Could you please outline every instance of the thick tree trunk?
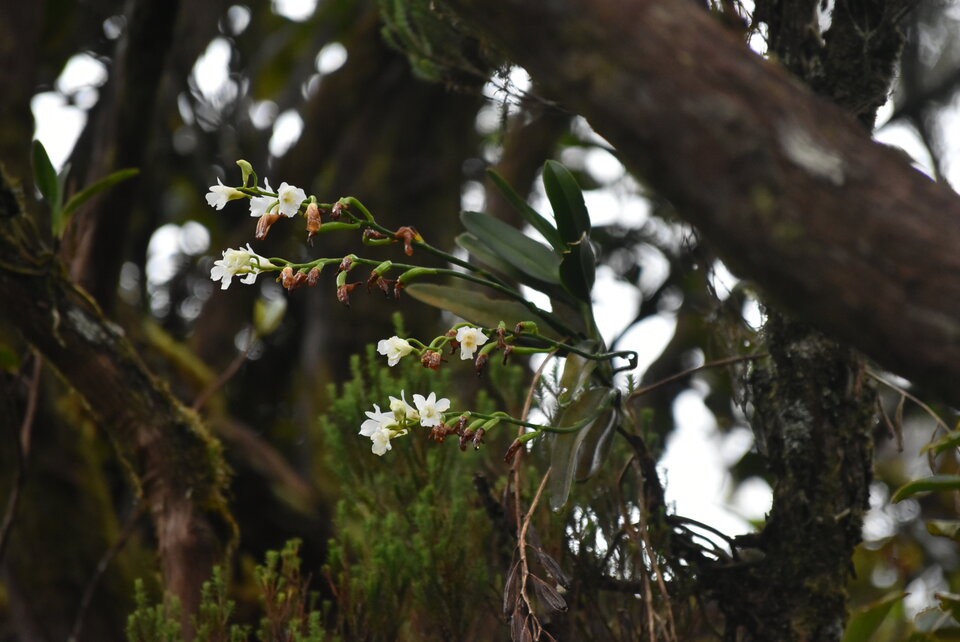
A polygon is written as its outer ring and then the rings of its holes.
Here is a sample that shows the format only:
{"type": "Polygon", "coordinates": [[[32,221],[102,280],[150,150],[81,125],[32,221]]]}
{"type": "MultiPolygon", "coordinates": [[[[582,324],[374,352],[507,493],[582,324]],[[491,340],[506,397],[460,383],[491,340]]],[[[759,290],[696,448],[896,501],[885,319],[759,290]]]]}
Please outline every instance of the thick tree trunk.
{"type": "Polygon", "coordinates": [[[205,430],[194,413],[183,407],[172,395],[166,385],[152,377],[120,329],[106,320],[91,298],[68,281],[51,248],[37,235],[35,223],[25,215],[15,193],[0,173],[0,297],[13,313],[11,321],[54,369],[85,399],[92,414],[133,472],[154,521],[167,590],[180,598],[186,615],[194,613],[200,600],[200,587],[234,535],[234,525],[223,494],[227,478],[218,443],[205,430]]]}
{"type": "Polygon", "coordinates": [[[445,4],[530,73],[548,92],[582,115],[617,148],[627,166],[646,179],[704,234],[735,272],[755,280],[782,307],[858,348],[893,371],[917,381],[956,405],[960,402],[960,296],[960,201],[948,187],[934,183],[910,167],[901,155],[874,142],[853,118],[806,89],[778,66],[760,59],[695,3],[666,0],[572,0],[556,3],[533,3],[511,0],[491,4],[477,0],[453,0],[445,4]]]}

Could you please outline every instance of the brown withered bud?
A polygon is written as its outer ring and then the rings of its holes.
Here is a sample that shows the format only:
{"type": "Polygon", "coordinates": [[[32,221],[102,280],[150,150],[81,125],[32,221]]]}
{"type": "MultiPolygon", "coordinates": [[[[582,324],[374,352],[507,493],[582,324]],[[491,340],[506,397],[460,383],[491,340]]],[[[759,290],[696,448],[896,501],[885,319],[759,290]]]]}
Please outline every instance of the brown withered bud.
{"type": "Polygon", "coordinates": [[[312,245],[314,236],[321,230],[321,217],[323,212],[316,203],[312,202],[308,206],[306,212],[306,227],[308,234],[307,239],[308,243],[312,245]]]}
{"type": "Polygon", "coordinates": [[[497,338],[497,345],[499,349],[505,349],[507,345],[505,342],[505,337],[506,331],[505,327],[499,326],[495,331],[497,338]]]}
{"type": "Polygon", "coordinates": [[[523,446],[522,442],[517,438],[510,446],[506,452],[504,456],[504,463],[511,463],[516,454],[523,446]]]}
{"type": "Polygon", "coordinates": [[[345,256],[338,267],[338,273],[350,270],[353,264],[353,258],[350,256],[345,256]]]}
{"type": "Polygon", "coordinates": [[[261,240],[267,237],[270,228],[275,222],[281,218],[281,215],[277,213],[272,214],[268,213],[260,217],[256,227],[255,238],[261,240]]]}
{"type": "Polygon", "coordinates": [[[449,345],[451,350],[450,354],[455,354],[460,348],[460,343],[455,339],[457,332],[455,329],[450,329],[443,335],[451,338],[449,345]]]}
{"type": "Polygon", "coordinates": [[[442,423],[441,424],[432,428],[429,435],[429,438],[438,443],[443,443],[447,436],[455,433],[454,429],[442,423]]]}
{"type": "Polygon", "coordinates": [[[347,205],[342,203],[338,201],[338,202],[333,204],[331,211],[331,218],[334,220],[338,220],[342,215],[343,211],[349,209],[347,205]]]}
{"type": "Polygon", "coordinates": [[[440,352],[433,350],[426,350],[421,359],[422,366],[435,370],[439,370],[440,367],[443,360],[440,352]]]}
{"type": "Polygon", "coordinates": [[[338,287],[337,290],[337,298],[339,302],[350,308],[350,301],[349,296],[352,291],[362,283],[358,281],[359,282],[348,283],[338,287]]]}
{"type": "Polygon", "coordinates": [[[463,431],[460,435],[459,443],[459,447],[461,451],[465,451],[469,442],[473,439],[474,435],[474,431],[468,429],[463,431]]]}
{"type": "Polygon", "coordinates": [[[396,280],[383,278],[381,277],[377,283],[378,286],[386,297],[388,297],[392,294],[397,282],[396,280]]]}
{"type": "Polygon", "coordinates": [[[366,288],[369,294],[373,285],[379,285],[380,281],[382,281],[382,277],[375,271],[372,271],[370,276],[366,282],[366,288]]]}
{"type": "Polygon", "coordinates": [[[422,240],[422,238],[416,230],[415,228],[408,226],[403,226],[394,233],[395,238],[403,241],[405,254],[411,257],[414,253],[412,243],[415,240],[422,240]]]}
{"type": "Polygon", "coordinates": [[[404,283],[398,280],[394,284],[393,291],[395,300],[400,300],[400,292],[406,287],[404,283]]]}
{"type": "Polygon", "coordinates": [[[475,432],[473,439],[473,443],[474,449],[479,449],[481,444],[484,443],[484,439],[485,431],[482,427],[475,432]]]}
{"type": "Polygon", "coordinates": [[[485,353],[480,353],[477,357],[475,361],[475,368],[477,376],[482,376],[484,370],[489,360],[489,356],[485,353]]]}
{"type": "Polygon", "coordinates": [[[283,268],[280,274],[280,278],[281,282],[283,288],[290,290],[292,290],[294,285],[294,271],[292,267],[287,266],[283,268]]]}
{"type": "Polygon", "coordinates": [[[317,267],[313,267],[307,274],[307,284],[311,287],[317,286],[321,272],[321,270],[317,267]]]}
{"type": "Polygon", "coordinates": [[[378,240],[382,239],[387,238],[384,234],[370,228],[365,228],[362,236],[363,240],[378,240]]]}
{"type": "Polygon", "coordinates": [[[308,275],[302,271],[296,271],[287,265],[281,272],[280,278],[282,286],[289,291],[292,291],[302,286],[308,282],[308,275]]]}
{"type": "Polygon", "coordinates": [[[514,349],[514,345],[506,345],[503,351],[503,364],[506,365],[508,358],[514,349]]]}

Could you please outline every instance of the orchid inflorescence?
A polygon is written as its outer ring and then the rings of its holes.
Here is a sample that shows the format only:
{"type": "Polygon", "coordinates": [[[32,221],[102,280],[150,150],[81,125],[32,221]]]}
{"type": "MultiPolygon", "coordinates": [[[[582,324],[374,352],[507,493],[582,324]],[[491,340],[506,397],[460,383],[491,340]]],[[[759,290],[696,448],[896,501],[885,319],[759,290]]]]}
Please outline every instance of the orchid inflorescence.
{"type": "MultiPolygon", "coordinates": [[[[242,186],[227,186],[219,178],[206,195],[209,206],[222,211],[230,201],[248,199],[250,215],[258,219],[254,237],[261,241],[281,218],[305,218],[308,244],[319,234],[336,231],[360,231],[362,244],[369,246],[402,244],[407,257],[420,248],[459,269],[427,268],[418,265],[363,258],[355,254],[320,258],[300,263],[257,254],[251,247],[224,250],[221,259],[215,261],[209,276],[226,290],[236,275],[241,283],[249,285],[262,273],[277,273],[277,281],[288,291],[319,285],[322,270],[335,265],[336,299],[349,307],[351,293],[364,284],[368,292],[376,288],[395,300],[412,281],[423,278],[454,278],[484,286],[522,305],[535,318],[550,325],[550,332],[542,334],[534,321],[522,321],[509,328],[502,320],[496,327],[483,327],[465,322],[454,325],[449,331],[427,343],[397,336],[378,341],[377,349],[391,367],[413,353],[425,368],[440,369],[447,347],[462,360],[473,360],[478,375],[483,372],[493,351],[502,351],[504,363],[511,354],[556,353],[578,355],[590,361],[601,362],[624,357],[635,363],[635,353],[598,351],[551,337],[578,335],[560,319],[532,303],[516,288],[494,274],[429,244],[414,227],[405,226],[392,230],[382,226],[359,200],[348,196],[331,203],[323,203],[297,186],[284,182],[274,191],[266,179],[262,188],[250,163],[242,160],[237,162],[242,172],[242,186]],[[366,280],[347,281],[358,268],[371,269],[366,280]]],[[[429,437],[441,443],[449,435],[459,435],[462,450],[469,444],[479,447],[487,430],[502,422],[523,426],[525,430],[510,449],[546,432],[565,433],[581,429],[585,421],[562,427],[537,425],[516,419],[502,412],[490,414],[450,410],[450,401],[431,392],[426,396],[414,394],[412,407],[401,392],[400,398],[390,397],[389,411],[382,411],[376,404],[361,426],[360,434],[371,439],[373,454],[382,455],[392,448],[391,439],[407,434],[418,425],[430,429],[429,437]]]]}

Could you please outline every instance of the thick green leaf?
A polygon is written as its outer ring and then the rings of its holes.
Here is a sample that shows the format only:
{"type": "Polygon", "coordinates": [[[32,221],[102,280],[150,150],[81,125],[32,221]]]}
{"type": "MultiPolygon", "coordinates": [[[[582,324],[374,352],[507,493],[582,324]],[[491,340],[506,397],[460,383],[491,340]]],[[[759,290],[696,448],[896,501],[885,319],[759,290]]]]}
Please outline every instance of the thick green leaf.
{"type": "Polygon", "coordinates": [[[850,618],[842,642],[870,642],[884,620],[895,605],[902,601],[907,593],[897,592],[888,595],[853,612],[850,618]]]}
{"type": "Polygon", "coordinates": [[[549,483],[550,505],[553,510],[558,510],[564,506],[569,496],[573,480],[576,475],[581,447],[589,434],[595,430],[605,430],[609,424],[611,409],[607,408],[618,393],[615,389],[600,387],[587,390],[561,411],[556,419],[557,427],[573,426],[594,416],[595,420],[577,431],[565,433],[556,433],[552,435],[550,466],[551,470],[549,483]]]}
{"type": "Polygon", "coordinates": [[[455,243],[464,250],[470,253],[470,255],[502,275],[511,279],[518,280],[523,276],[519,271],[503,259],[474,235],[468,232],[465,232],[458,235],[455,239],[455,243]]]}
{"type": "Polygon", "coordinates": [[[584,234],[589,234],[591,228],[590,221],[581,190],[573,176],[564,166],[555,161],[547,161],[543,170],[543,182],[546,193],[553,209],[558,231],[563,241],[567,243],[577,243],[584,234]]]}
{"type": "Polygon", "coordinates": [[[112,173],[90,185],[70,198],[63,210],[64,228],[72,215],[80,206],[91,198],[117,184],[126,180],[133,178],[139,174],[139,169],[133,168],[125,168],[112,173]]]}
{"type": "Polygon", "coordinates": [[[577,481],[583,481],[588,479],[597,473],[609,454],[612,442],[612,437],[622,418],[617,406],[609,411],[597,422],[588,431],[579,450],[577,469],[577,481]]]}
{"type": "MultiPolygon", "coordinates": [[[[523,275],[518,269],[508,263],[474,235],[468,232],[463,232],[454,239],[457,245],[471,254],[474,258],[502,276],[515,282],[521,282],[526,281],[527,285],[548,295],[554,311],[566,309],[577,303],[562,286],[541,282],[531,277],[523,275]]],[[[576,311],[570,314],[578,314],[576,311]]]]}
{"type": "Polygon", "coordinates": [[[505,222],[483,213],[465,211],[460,214],[464,227],[505,261],[525,274],[541,282],[556,284],[560,284],[559,271],[560,257],[551,250],[505,222]]]}
{"type": "Polygon", "coordinates": [[[519,321],[530,320],[537,321],[542,334],[551,338],[558,339],[557,334],[528,308],[519,302],[492,298],[465,287],[455,287],[429,283],[413,283],[403,291],[417,300],[442,310],[447,310],[477,325],[488,327],[495,327],[503,320],[510,329],[519,321]]]}
{"type": "Polygon", "coordinates": [[[487,174],[506,200],[518,211],[525,221],[540,233],[551,245],[556,251],[562,251],[565,245],[558,231],[547,219],[534,209],[521,197],[515,192],[505,179],[492,169],[488,169],[487,174]]]}
{"type": "Polygon", "coordinates": [[[61,200],[60,185],[56,172],[42,143],[38,140],[34,140],[32,149],[33,159],[34,178],[37,187],[50,208],[51,212],[52,225],[55,229],[61,213],[61,200]]]}
{"type": "Polygon", "coordinates": [[[936,475],[925,478],[911,481],[904,485],[895,492],[891,500],[893,502],[897,502],[922,492],[939,491],[951,491],[960,490],[960,475],[936,475]]]}
{"type": "Polygon", "coordinates": [[[595,282],[596,266],[596,256],[588,237],[584,235],[577,243],[569,246],[569,251],[564,255],[559,269],[560,279],[566,290],[573,296],[580,301],[587,303],[591,302],[591,291],[595,282]]]}

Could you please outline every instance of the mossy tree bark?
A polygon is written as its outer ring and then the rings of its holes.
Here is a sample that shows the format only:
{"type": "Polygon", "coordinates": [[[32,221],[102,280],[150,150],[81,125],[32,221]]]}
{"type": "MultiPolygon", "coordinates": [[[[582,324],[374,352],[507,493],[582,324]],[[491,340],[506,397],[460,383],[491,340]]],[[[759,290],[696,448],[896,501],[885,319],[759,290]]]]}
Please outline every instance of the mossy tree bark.
{"type": "MultiPolygon", "coordinates": [[[[958,371],[942,359],[942,350],[958,350],[957,307],[939,300],[952,286],[942,277],[960,266],[948,245],[924,226],[929,222],[956,235],[957,202],[951,194],[917,174],[866,136],[887,87],[901,42],[896,22],[911,3],[865,3],[856,13],[839,11],[823,42],[816,27],[817,2],[757,2],[757,18],[767,23],[770,46],[784,67],[855,116],[860,124],[813,96],[774,65],[760,61],[696,4],[640,0],[632,3],[582,2],[548,5],[507,2],[491,8],[473,0],[453,0],[454,11],[533,75],[536,81],[587,118],[616,147],[627,164],[673,202],[680,214],[695,224],[735,270],[758,281],[777,305],[869,351],[874,357],[955,400],[958,371]],[[920,273],[938,286],[916,291],[920,273]],[[942,331],[933,345],[924,333],[935,326],[942,331]],[[921,210],[919,217],[902,216],[908,206],[921,210]],[[872,38],[856,25],[870,24],[872,38]]],[[[705,587],[726,615],[729,639],[788,640],[840,640],[846,620],[846,587],[867,504],[871,471],[874,392],[864,384],[862,359],[850,349],[773,310],[766,331],[772,361],[756,370],[750,385],[755,408],[755,428],[775,479],[774,504],[766,527],[754,543],[765,555],[759,563],[704,570],[705,587]]]]}
{"type": "Polygon", "coordinates": [[[868,133],[847,112],[812,93],[777,64],[763,61],[696,3],[653,0],[548,3],[500,2],[494,6],[477,0],[452,0],[446,5],[483,37],[527,69],[545,90],[585,117],[616,148],[630,169],[646,179],[704,234],[735,273],[753,278],[780,307],[858,348],[892,370],[918,382],[955,404],[960,400],[954,381],[960,380],[960,282],[950,276],[959,273],[960,199],[946,186],[929,181],[896,152],[871,141],[868,133]]]}
{"type": "Polygon", "coordinates": [[[208,434],[194,413],[180,404],[165,385],[149,373],[123,332],[105,318],[91,297],[68,281],[49,241],[38,235],[36,222],[27,216],[5,176],[0,174],[0,299],[19,312],[10,319],[23,335],[85,401],[92,416],[109,437],[133,475],[154,522],[166,587],[181,600],[186,614],[194,613],[200,598],[200,587],[235,536],[233,522],[223,494],[227,477],[218,442],[208,434]]]}

